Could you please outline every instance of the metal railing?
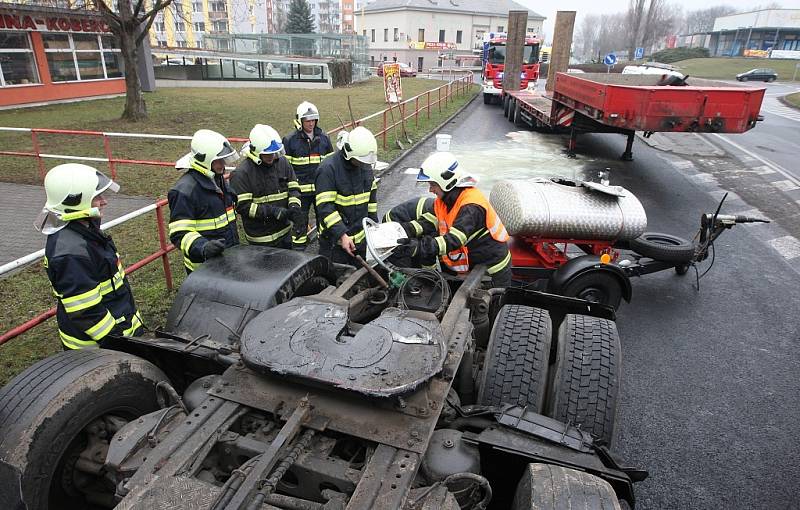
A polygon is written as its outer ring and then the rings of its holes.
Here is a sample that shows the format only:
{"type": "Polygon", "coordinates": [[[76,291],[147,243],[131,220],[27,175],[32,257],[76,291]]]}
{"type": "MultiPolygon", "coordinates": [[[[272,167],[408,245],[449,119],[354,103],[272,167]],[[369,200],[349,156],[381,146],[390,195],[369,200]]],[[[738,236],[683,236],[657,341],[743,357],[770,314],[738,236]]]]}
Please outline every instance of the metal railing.
{"type": "MultiPolygon", "coordinates": [[[[0,127],[0,132],[30,132],[33,152],[0,150],[0,155],[36,158],[38,164],[40,176],[44,181],[45,171],[44,159],[53,159],[107,163],[113,180],[117,177],[117,164],[123,164],[174,167],[174,162],[117,158],[112,155],[111,140],[115,138],[140,138],[170,140],[192,140],[190,135],[176,135],[67,130],[39,128],[0,127]],[[105,158],[45,153],[41,152],[39,134],[101,137],[105,154],[105,158]]],[[[361,125],[370,120],[382,118],[382,129],[374,134],[382,138],[383,148],[386,149],[389,131],[412,117],[418,127],[419,116],[424,113],[430,120],[431,108],[437,108],[439,112],[455,97],[466,95],[473,81],[472,74],[469,74],[370,115],[345,124],[326,133],[333,136],[343,129],[361,125]],[[390,108],[399,110],[402,114],[393,122],[389,122],[390,108]],[[413,102],[413,111],[408,111],[413,102]]],[[[172,290],[173,284],[168,254],[176,248],[168,241],[164,226],[163,207],[168,204],[165,198],[152,204],[102,225],[104,230],[154,210],[156,214],[157,229],[159,238],[159,249],[125,269],[126,274],[130,274],[161,257],[167,289],[172,290]]],[[[57,313],[54,307],[0,335],[0,345],[42,323],[57,313]]],[[[1,275],[44,257],[44,250],[40,250],[0,267],[1,275]]],[[[230,136],[229,142],[245,142],[247,138],[230,136]]]]}

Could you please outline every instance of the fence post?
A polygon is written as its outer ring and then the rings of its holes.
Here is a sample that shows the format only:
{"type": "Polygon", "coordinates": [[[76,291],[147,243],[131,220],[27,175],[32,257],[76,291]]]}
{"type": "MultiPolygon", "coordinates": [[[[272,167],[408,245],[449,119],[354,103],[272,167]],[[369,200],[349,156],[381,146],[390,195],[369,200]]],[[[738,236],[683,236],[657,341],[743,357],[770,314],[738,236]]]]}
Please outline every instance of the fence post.
{"type": "Polygon", "coordinates": [[[418,126],[418,122],[419,104],[419,94],[415,99],[415,128],[419,127],[418,126]]]}
{"type": "Polygon", "coordinates": [[[383,149],[386,150],[387,148],[387,110],[385,109],[384,108],[382,118],[383,116],[383,130],[382,134],[383,142],[383,149]]]}
{"type": "Polygon", "coordinates": [[[162,210],[163,206],[161,203],[156,203],[156,215],[157,227],[159,238],[159,243],[162,254],[161,256],[165,275],[165,279],[168,290],[173,290],[173,283],[167,250],[168,246],[166,240],[166,235],[164,229],[164,219],[162,210]]]}
{"type": "Polygon", "coordinates": [[[107,157],[112,180],[116,180],[117,176],[115,163],[114,163],[111,151],[110,145],[110,141],[105,133],[102,135],[103,139],[104,148],[106,156],[107,157]]]}
{"type": "Polygon", "coordinates": [[[45,175],[45,171],[43,159],[40,155],[40,148],[37,132],[31,129],[31,135],[33,147],[37,159],[39,170],[41,180],[44,181],[45,175]]]}
{"type": "Polygon", "coordinates": [[[441,95],[441,91],[442,87],[439,87],[437,90],[438,94],[438,98],[437,102],[438,112],[441,113],[441,100],[442,102],[441,95]]]}
{"type": "Polygon", "coordinates": [[[430,97],[430,90],[428,90],[426,96],[427,94],[427,118],[429,121],[430,117],[430,110],[431,106],[430,97]]]}

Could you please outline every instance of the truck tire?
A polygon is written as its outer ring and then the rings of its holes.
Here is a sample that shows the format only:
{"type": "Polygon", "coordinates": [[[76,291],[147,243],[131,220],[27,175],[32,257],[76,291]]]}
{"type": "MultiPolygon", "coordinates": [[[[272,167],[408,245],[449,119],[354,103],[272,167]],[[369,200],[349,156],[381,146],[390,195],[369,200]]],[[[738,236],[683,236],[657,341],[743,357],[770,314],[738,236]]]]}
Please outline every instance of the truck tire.
{"type": "Polygon", "coordinates": [[[598,477],[585,472],[548,464],[530,463],[526,468],[515,492],[514,500],[510,510],[540,510],[557,508],[564,510],[622,510],[611,484],[598,477]]]}
{"type": "Polygon", "coordinates": [[[507,117],[508,121],[513,123],[514,121],[516,109],[516,101],[514,98],[510,98],[509,101],[508,113],[507,117]]]}
{"type": "Polygon", "coordinates": [[[506,403],[527,406],[538,413],[542,413],[546,392],[548,365],[552,332],[551,320],[546,310],[520,305],[504,305],[498,314],[491,332],[478,390],[478,403],[485,405],[499,406],[506,403]]]}
{"type": "Polygon", "coordinates": [[[488,105],[492,103],[492,95],[487,93],[483,93],[483,103],[487,105],[488,105]]]}
{"type": "Polygon", "coordinates": [[[619,337],[615,322],[583,315],[567,314],[559,329],[555,369],[547,400],[547,415],[562,422],[571,422],[605,442],[609,447],[613,444],[621,371],[621,351],[619,337]]]}
{"type": "Polygon", "coordinates": [[[528,125],[523,118],[521,114],[521,108],[516,104],[513,120],[514,125],[519,128],[524,128],[528,125]]]}
{"type": "Polygon", "coordinates": [[[622,297],[622,286],[618,278],[612,274],[605,271],[594,270],[580,274],[567,283],[567,284],[561,292],[564,296],[580,298],[591,302],[603,304],[610,306],[616,310],[620,305],[622,297]]]}
{"type": "Polygon", "coordinates": [[[645,232],[641,236],[630,241],[630,246],[632,250],[643,256],[657,260],[667,262],[673,262],[679,264],[684,264],[693,260],[695,252],[695,247],[691,242],[682,238],[663,233],[653,232],[645,232]]]}
{"type": "MultiPolygon", "coordinates": [[[[158,409],[155,387],[158,382],[168,380],[162,371],[143,359],[124,353],[108,350],[80,350],[59,353],[34,364],[0,390],[0,458],[21,471],[23,496],[29,510],[51,510],[85,508],[91,507],[75,484],[76,479],[98,488],[101,484],[100,478],[78,469],[76,462],[90,439],[94,442],[108,442],[115,431],[114,423],[119,424],[158,409]],[[110,417],[119,418],[110,423],[110,417]]],[[[104,459],[97,456],[93,460],[101,465],[104,459]]],[[[113,494],[114,487],[103,487],[113,494]]]]}
{"type": "Polygon", "coordinates": [[[510,99],[508,95],[503,95],[501,100],[503,105],[503,111],[504,117],[508,118],[509,114],[510,103],[510,99]]]}

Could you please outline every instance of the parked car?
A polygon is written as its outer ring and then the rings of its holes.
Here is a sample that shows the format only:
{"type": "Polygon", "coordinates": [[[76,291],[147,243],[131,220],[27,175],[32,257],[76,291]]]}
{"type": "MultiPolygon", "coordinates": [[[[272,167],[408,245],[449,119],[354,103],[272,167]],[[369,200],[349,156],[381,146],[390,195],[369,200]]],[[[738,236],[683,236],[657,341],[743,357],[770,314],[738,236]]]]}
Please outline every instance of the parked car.
{"type": "MultiPolygon", "coordinates": [[[[400,67],[400,77],[415,77],[417,73],[413,68],[404,63],[398,63],[400,67]]],[[[395,62],[386,62],[379,65],[377,69],[377,76],[384,76],[383,67],[384,64],[390,64],[395,62]]]]}
{"type": "Polygon", "coordinates": [[[741,82],[752,81],[759,81],[772,82],[776,80],[778,76],[775,70],[766,68],[759,68],[757,69],[752,69],[744,73],[737,74],[736,79],[741,82]]]}

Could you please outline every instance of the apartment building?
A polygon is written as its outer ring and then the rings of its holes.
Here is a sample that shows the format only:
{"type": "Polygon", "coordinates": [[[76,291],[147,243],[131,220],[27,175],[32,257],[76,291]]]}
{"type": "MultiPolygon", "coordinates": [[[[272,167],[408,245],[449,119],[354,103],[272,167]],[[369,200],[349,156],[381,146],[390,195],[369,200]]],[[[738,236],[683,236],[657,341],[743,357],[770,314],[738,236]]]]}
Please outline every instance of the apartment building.
{"type": "MultiPolygon", "coordinates": [[[[383,61],[395,61],[407,63],[418,70],[441,66],[444,59],[473,55],[480,51],[484,34],[505,31],[508,25],[508,11],[513,10],[527,10],[525,7],[511,0],[377,0],[363,7],[363,15],[358,13],[358,31],[367,38],[369,45],[369,57],[372,67],[383,61]]],[[[527,29],[529,35],[540,35],[545,17],[528,9],[527,29]]]]}

